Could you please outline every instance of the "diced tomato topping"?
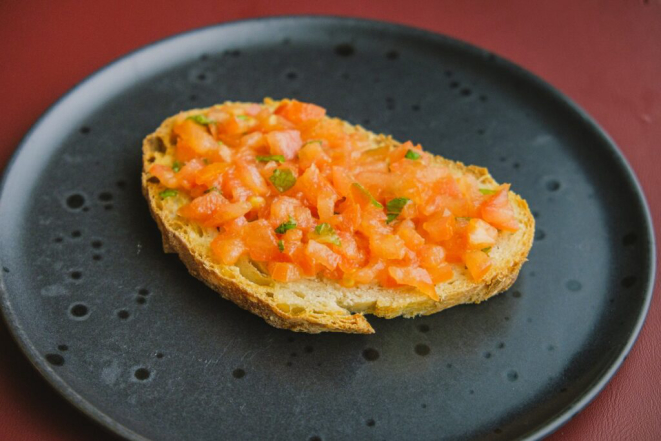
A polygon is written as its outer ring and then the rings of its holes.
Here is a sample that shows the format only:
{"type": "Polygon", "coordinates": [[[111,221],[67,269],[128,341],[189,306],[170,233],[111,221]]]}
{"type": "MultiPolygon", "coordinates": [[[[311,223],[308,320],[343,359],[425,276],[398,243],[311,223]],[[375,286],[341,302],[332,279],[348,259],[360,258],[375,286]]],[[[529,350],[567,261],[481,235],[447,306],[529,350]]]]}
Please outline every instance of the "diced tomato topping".
{"type": "Polygon", "coordinates": [[[297,265],[293,263],[283,262],[271,262],[268,266],[269,273],[273,279],[279,282],[289,282],[298,280],[302,277],[300,269],[297,265]]]}
{"type": "Polygon", "coordinates": [[[384,259],[392,259],[396,260],[404,258],[406,250],[405,242],[398,236],[394,235],[376,235],[371,237],[370,238],[370,250],[374,256],[384,259]]]}
{"type": "Polygon", "coordinates": [[[179,183],[176,177],[176,175],[172,168],[164,165],[156,164],[150,168],[149,172],[159,180],[161,184],[169,188],[176,188],[179,183]]]}
{"type": "Polygon", "coordinates": [[[474,250],[464,253],[464,262],[474,280],[478,281],[482,280],[492,266],[491,260],[485,252],[478,250],[474,250]]]}
{"type": "Polygon", "coordinates": [[[507,231],[518,231],[519,225],[508,197],[509,185],[507,184],[501,186],[497,193],[495,194],[481,205],[480,212],[484,220],[496,228],[507,231]]]}
{"type": "Polygon", "coordinates": [[[309,240],[306,247],[306,253],[311,260],[322,265],[332,271],[340,262],[340,257],[329,248],[328,247],[313,240],[309,240]]]}
{"type": "Polygon", "coordinates": [[[181,118],[174,126],[172,133],[176,163],[152,165],[148,172],[158,179],[162,188],[175,189],[189,201],[179,208],[178,215],[203,227],[217,229],[217,235],[211,243],[211,253],[218,262],[233,266],[243,255],[261,264],[276,282],[290,282],[305,277],[327,277],[347,286],[375,283],[385,287],[413,287],[437,301],[436,285],[446,282],[465,265],[474,280],[484,280],[492,265],[488,250],[498,243],[500,231],[515,231],[519,228],[514,209],[509,199],[509,185],[502,185],[496,190],[482,188],[475,175],[455,173],[411,142],[393,146],[391,142],[380,142],[375,148],[373,138],[364,131],[348,129],[341,120],[326,118],[324,108],[292,99],[277,103],[267,99],[263,104],[227,104],[181,118]]]}
{"type": "Polygon", "coordinates": [[[404,285],[409,285],[417,288],[421,291],[429,296],[433,300],[438,301],[439,298],[430,275],[426,270],[421,268],[407,267],[400,267],[392,266],[388,268],[388,272],[393,279],[398,283],[404,285]]]}
{"type": "Polygon", "coordinates": [[[407,219],[401,223],[397,228],[397,233],[399,237],[403,240],[406,246],[410,249],[415,251],[420,249],[425,243],[425,239],[417,232],[415,228],[415,224],[411,221],[407,219]]]}
{"type": "Polygon", "coordinates": [[[266,137],[270,150],[271,155],[282,155],[287,160],[293,159],[302,146],[302,142],[300,132],[296,130],[284,130],[282,131],[275,131],[268,133],[266,137]]]}
{"type": "Polygon", "coordinates": [[[218,191],[212,191],[196,198],[190,203],[181,207],[178,211],[178,214],[192,221],[204,224],[207,223],[222,206],[228,204],[227,199],[222,196],[218,191]]]}
{"type": "Polygon", "coordinates": [[[241,238],[217,236],[211,243],[211,249],[214,256],[226,265],[234,265],[246,250],[246,248],[241,238]]]}
{"type": "Polygon", "coordinates": [[[442,213],[438,213],[434,215],[427,221],[423,223],[423,228],[428,234],[432,240],[436,242],[448,240],[453,236],[456,224],[455,217],[452,213],[446,210],[442,213]]]}
{"type": "Polygon", "coordinates": [[[313,104],[305,103],[295,100],[293,100],[282,105],[276,110],[276,114],[278,114],[295,124],[299,124],[322,119],[326,115],[326,110],[319,106],[313,104]]]}
{"type": "Polygon", "coordinates": [[[469,221],[467,233],[468,237],[468,246],[472,249],[482,249],[492,247],[496,242],[498,235],[498,230],[481,219],[474,218],[469,221]]]}
{"type": "Polygon", "coordinates": [[[242,235],[250,256],[253,260],[266,262],[274,260],[278,257],[280,252],[278,248],[277,238],[274,231],[269,222],[265,220],[261,219],[247,224],[243,227],[242,235]]]}

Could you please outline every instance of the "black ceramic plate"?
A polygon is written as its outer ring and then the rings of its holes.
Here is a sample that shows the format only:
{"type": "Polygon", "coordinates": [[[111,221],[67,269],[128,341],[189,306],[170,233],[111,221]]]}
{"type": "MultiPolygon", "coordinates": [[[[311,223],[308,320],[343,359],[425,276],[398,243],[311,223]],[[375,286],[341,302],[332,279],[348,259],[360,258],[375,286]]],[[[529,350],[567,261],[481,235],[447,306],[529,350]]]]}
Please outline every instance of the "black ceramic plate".
{"type": "Polygon", "coordinates": [[[6,321],[27,356],[59,392],[88,415],[127,438],[170,440],[243,439],[341,440],[346,439],[484,439],[535,438],[550,433],[586,405],[605,385],[629,350],[641,326],[651,295],[654,262],[652,230],[644,199],[631,171],[610,139],[574,104],[531,74],[487,52],[429,32],[374,22],[333,18],[275,18],[227,24],[186,33],[134,52],[90,77],[51,108],[26,137],[5,176],[0,209],[0,258],[3,268],[2,305],[6,321]],[[480,305],[463,306],[420,319],[372,320],[376,335],[307,335],[278,330],[223,299],[189,275],[177,257],[162,253],[160,235],[140,193],[141,139],[178,110],[232,100],[260,100],[264,97],[295,97],[324,105],[328,113],[402,140],[411,139],[448,158],[487,166],[498,181],[509,182],[531,205],[538,224],[535,245],[513,289],[480,305]]]}

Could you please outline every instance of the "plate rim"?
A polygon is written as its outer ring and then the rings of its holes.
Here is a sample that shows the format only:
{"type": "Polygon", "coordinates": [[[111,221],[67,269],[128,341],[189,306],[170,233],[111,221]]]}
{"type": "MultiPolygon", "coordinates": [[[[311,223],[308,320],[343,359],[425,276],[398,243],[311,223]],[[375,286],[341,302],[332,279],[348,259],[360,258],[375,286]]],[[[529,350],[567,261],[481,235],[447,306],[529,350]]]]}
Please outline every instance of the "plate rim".
{"type": "MultiPolygon", "coordinates": [[[[588,386],[571,405],[557,411],[555,415],[522,435],[519,439],[526,440],[542,439],[552,434],[583,410],[599,395],[621,367],[639,336],[650,308],[656,275],[656,238],[649,205],[642,188],[631,166],[611,136],[580,106],[554,86],[529,70],[491,51],[456,38],[419,27],[380,20],[337,15],[304,15],[280,15],[256,17],[215,23],[170,35],[134,49],[118,57],[86,76],[48,106],[21,139],[6,164],[0,182],[0,204],[11,169],[32,136],[52,113],[81,87],[102,75],[126,59],[177,39],[215,28],[238,26],[260,22],[313,21],[330,22],[367,27],[377,26],[389,33],[404,33],[435,42],[441,41],[473,54],[494,57],[502,67],[543,89],[553,98],[573,112],[594,134],[604,140],[623,170],[637,197],[637,202],[642,210],[649,240],[649,265],[647,269],[650,275],[646,281],[645,300],[625,345],[611,364],[592,385],[588,386]]],[[[107,431],[131,440],[146,441],[150,439],[137,433],[110,417],[78,393],[49,366],[41,353],[37,351],[15,316],[4,282],[4,271],[0,271],[0,312],[10,334],[23,354],[46,382],[75,408],[107,431]]]]}

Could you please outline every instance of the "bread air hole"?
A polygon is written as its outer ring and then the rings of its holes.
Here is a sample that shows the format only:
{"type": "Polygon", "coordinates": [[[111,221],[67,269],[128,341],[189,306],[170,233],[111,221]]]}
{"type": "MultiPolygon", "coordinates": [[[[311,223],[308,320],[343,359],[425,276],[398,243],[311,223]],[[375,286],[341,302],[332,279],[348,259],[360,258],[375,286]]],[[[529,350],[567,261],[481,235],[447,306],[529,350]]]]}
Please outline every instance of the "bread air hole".
{"type": "Polygon", "coordinates": [[[153,150],[160,153],[165,153],[166,151],[166,146],[162,138],[158,137],[152,137],[150,141],[150,145],[153,150]]]}
{"type": "Polygon", "coordinates": [[[273,283],[272,279],[269,277],[256,266],[247,256],[243,256],[237,261],[236,265],[239,269],[241,275],[250,281],[258,285],[265,286],[271,286],[273,283]]]}

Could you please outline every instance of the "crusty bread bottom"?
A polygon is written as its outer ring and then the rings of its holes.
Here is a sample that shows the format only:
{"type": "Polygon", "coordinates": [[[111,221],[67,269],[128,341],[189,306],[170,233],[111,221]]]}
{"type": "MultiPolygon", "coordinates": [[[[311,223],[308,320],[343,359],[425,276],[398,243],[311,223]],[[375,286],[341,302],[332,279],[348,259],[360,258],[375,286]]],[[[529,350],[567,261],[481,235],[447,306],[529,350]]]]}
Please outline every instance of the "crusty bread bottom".
{"type": "MultiPolygon", "coordinates": [[[[171,137],[172,126],[189,115],[199,113],[206,109],[194,109],[169,118],[153,133],[147,136],[143,143],[143,162],[142,187],[152,215],[162,233],[164,251],[177,253],[191,274],[232,302],[262,317],[275,327],[310,333],[329,331],[366,334],[375,332],[363,315],[370,314],[387,318],[399,316],[409,317],[431,314],[459,304],[481,302],[496,294],[506,290],[514,283],[532,245],[534,233],[534,219],[525,201],[511,191],[509,196],[521,229],[513,233],[502,232],[490,252],[493,264],[483,281],[476,283],[464,268],[454,264],[454,278],[436,287],[440,300],[434,301],[420,291],[406,288],[386,288],[376,285],[363,285],[347,288],[331,280],[317,278],[285,283],[273,281],[247,259],[242,259],[237,266],[222,265],[213,259],[209,245],[217,233],[216,229],[206,229],[188,222],[176,214],[179,207],[190,201],[185,194],[163,200],[158,195],[165,188],[147,172],[153,163],[171,165],[174,152],[174,141],[171,137]]],[[[497,185],[486,169],[460,163],[437,157],[437,161],[447,167],[454,173],[471,173],[482,183],[490,186],[497,185]]],[[[373,147],[386,145],[397,146],[398,142],[387,136],[373,134],[360,127],[344,122],[346,131],[363,131],[369,135],[373,147]]]]}

